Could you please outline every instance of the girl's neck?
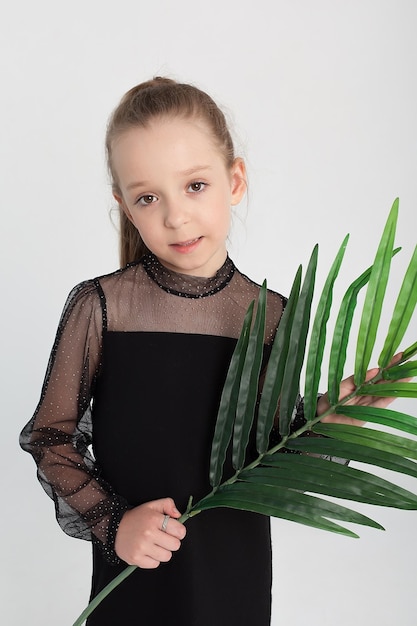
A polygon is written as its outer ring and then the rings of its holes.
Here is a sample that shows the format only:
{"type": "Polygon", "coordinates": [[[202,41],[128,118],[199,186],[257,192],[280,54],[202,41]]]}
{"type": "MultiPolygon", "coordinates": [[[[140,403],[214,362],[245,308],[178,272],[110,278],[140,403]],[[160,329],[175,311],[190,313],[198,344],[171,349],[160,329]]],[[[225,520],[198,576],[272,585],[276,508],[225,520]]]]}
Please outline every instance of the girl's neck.
{"type": "Polygon", "coordinates": [[[149,277],[161,288],[167,292],[179,296],[189,298],[200,298],[212,295],[223,289],[230,282],[235,270],[235,266],[228,256],[223,264],[218,270],[214,276],[207,278],[178,273],[166,268],[157,258],[156,256],[151,253],[146,255],[142,259],[142,264],[149,277]]]}

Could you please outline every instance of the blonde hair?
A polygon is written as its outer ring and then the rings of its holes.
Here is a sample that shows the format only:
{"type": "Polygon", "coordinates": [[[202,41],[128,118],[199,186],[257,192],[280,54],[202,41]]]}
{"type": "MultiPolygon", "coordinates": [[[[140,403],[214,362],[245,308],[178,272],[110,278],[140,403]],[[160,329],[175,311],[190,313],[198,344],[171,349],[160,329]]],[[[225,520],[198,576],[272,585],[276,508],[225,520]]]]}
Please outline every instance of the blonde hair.
{"type": "MultiPolygon", "coordinates": [[[[111,178],[113,193],[121,196],[121,192],[115,169],[112,160],[112,147],[116,139],[130,128],[135,127],[145,127],[154,117],[175,116],[199,119],[205,122],[224,157],[226,167],[230,168],[233,164],[235,159],[234,147],[224,114],[208,94],[192,85],[179,83],[171,79],[160,77],[156,77],[132,88],[123,97],[109,119],[106,136],[106,152],[108,169],[111,178]]],[[[120,226],[119,239],[120,262],[122,267],[131,262],[139,260],[148,251],[137,230],[120,206],[119,211],[120,226]]]]}

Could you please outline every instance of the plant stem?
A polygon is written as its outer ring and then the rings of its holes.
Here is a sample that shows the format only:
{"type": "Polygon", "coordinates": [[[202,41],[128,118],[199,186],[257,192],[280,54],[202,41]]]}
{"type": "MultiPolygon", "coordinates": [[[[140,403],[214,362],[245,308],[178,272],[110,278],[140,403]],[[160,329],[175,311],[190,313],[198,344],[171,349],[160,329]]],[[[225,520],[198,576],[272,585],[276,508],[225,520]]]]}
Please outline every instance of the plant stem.
{"type": "Polygon", "coordinates": [[[82,626],[87,618],[108,594],[126,578],[135,570],[137,566],[132,565],[127,567],[103,589],[98,593],[96,597],[92,600],[73,625],[74,626],[82,626]]]}

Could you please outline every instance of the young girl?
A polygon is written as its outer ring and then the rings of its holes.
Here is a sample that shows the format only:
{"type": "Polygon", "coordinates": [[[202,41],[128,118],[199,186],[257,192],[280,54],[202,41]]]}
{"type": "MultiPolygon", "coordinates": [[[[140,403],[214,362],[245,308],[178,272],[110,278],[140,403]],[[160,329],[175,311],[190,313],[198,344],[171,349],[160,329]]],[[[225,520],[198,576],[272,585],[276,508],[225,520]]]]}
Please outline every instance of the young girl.
{"type": "MultiPolygon", "coordinates": [[[[38,408],[21,435],[21,446],[35,457],[41,484],[54,500],[58,521],[67,534],[93,541],[92,597],[130,563],[139,567],[101,603],[88,620],[89,626],[114,626],[118,624],[180,624],[184,626],[267,626],[270,622],[271,586],[271,551],[269,518],[257,514],[229,509],[213,509],[188,521],[186,528],[177,521],[191,494],[195,500],[207,494],[210,447],[219,400],[227,369],[249,303],[258,296],[259,286],[238,271],[227,254],[226,244],[230,223],[230,207],[239,203],[246,191],[245,163],[236,156],[223,114],[209,96],[193,86],[160,77],[132,88],[123,98],[110,119],[105,143],[114,196],[120,208],[120,242],[122,270],[76,285],[69,297],[58,328],[38,408]]],[[[269,292],[265,343],[271,344],[285,301],[278,293],[269,292]]],[[[318,415],[328,408],[325,396],[319,400],[318,415]]],[[[353,387],[352,379],[344,381],[344,396],[353,387]]],[[[378,400],[380,406],[388,404],[387,398],[378,400]]]]}

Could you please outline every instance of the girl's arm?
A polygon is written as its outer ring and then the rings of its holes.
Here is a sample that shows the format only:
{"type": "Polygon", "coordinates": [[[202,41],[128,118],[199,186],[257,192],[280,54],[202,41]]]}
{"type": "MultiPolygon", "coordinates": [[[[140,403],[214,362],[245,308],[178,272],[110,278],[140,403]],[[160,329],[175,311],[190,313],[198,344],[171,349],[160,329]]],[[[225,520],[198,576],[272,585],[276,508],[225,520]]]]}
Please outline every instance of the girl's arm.
{"type": "Polygon", "coordinates": [[[89,447],[92,442],[92,429],[90,405],[101,362],[103,332],[107,324],[105,298],[98,281],[89,281],[79,285],[71,292],[63,312],[49,362],[39,404],[33,417],[21,433],[20,442],[23,449],[31,453],[38,467],[38,477],[45,490],[54,501],[57,519],[64,531],[72,536],[93,541],[99,545],[108,562],[118,564],[119,558],[141,567],[156,567],[162,561],[169,561],[173,551],[178,550],[186,528],[176,520],[180,515],[170,498],[155,501],[133,508],[102,479],[89,447]],[[167,527],[161,530],[165,515],[170,516],[167,527]]]}
{"type": "Polygon", "coordinates": [[[100,365],[104,314],[96,282],[89,281],[79,285],[71,292],[63,312],[50,358],[40,400],[34,415],[21,433],[20,442],[23,449],[31,453],[38,467],[38,477],[45,490],[54,501],[57,519],[63,530],[69,535],[98,542],[109,562],[119,562],[114,550],[115,537],[121,517],[129,507],[127,502],[119,496],[101,479],[89,447],[92,441],[90,403],[100,365]]]}

